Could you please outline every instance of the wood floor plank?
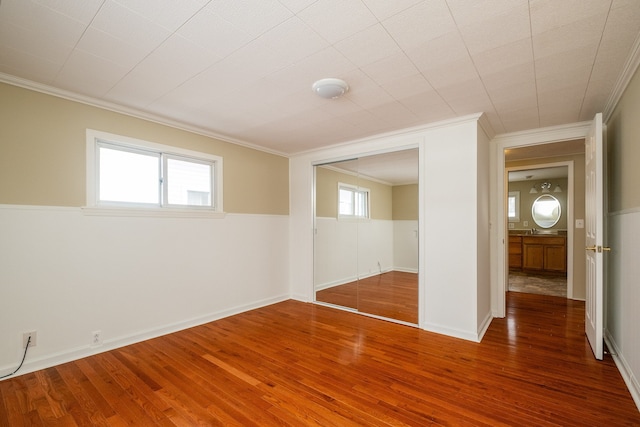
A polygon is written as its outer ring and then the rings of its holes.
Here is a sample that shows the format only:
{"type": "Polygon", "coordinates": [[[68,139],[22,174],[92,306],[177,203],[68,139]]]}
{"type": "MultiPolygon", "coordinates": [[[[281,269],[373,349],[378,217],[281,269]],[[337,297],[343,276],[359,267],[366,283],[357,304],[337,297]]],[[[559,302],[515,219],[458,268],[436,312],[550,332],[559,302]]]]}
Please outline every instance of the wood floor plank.
{"type": "Polygon", "coordinates": [[[73,362],[0,382],[0,425],[19,426],[43,425],[176,426],[208,425],[269,426],[341,425],[394,426],[455,425],[491,426],[510,425],[640,425],[640,414],[610,356],[596,362],[584,335],[584,303],[556,297],[509,293],[506,319],[494,319],[481,344],[470,342],[318,305],[287,301],[73,362]]]}

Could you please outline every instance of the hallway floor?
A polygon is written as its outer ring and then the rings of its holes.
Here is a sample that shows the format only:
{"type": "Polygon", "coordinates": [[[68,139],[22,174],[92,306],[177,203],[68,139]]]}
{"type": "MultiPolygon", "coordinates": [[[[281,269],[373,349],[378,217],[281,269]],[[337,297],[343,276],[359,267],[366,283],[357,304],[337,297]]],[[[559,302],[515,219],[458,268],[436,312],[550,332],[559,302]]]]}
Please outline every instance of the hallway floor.
{"type": "Polygon", "coordinates": [[[509,271],[509,291],[563,297],[567,298],[567,281],[566,276],[561,276],[539,275],[528,273],[509,271]]]}

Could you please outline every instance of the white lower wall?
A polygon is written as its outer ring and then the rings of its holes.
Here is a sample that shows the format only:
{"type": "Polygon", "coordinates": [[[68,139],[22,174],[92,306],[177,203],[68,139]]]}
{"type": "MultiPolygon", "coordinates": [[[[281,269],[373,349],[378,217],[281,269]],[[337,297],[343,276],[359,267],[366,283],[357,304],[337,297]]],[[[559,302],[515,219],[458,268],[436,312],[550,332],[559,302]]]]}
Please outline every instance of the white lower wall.
{"type": "Polygon", "coordinates": [[[637,330],[640,323],[640,311],[637,306],[640,301],[640,264],[637,259],[640,252],[640,208],[633,211],[611,215],[608,219],[608,245],[613,249],[608,253],[607,262],[608,276],[606,282],[606,325],[605,336],[618,366],[637,405],[640,409],[640,335],[637,330]]]}
{"type": "Polygon", "coordinates": [[[343,220],[327,217],[317,217],[314,244],[314,281],[317,290],[349,282],[383,272],[394,270],[418,272],[418,221],[367,220],[363,221],[343,220]]]}
{"type": "Polygon", "coordinates": [[[393,220],[393,258],[394,270],[416,273],[419,271],[419,224],[417,220],[393,220]]]}
{"type": "Polygon", "coordinates": [[[23,352],[21,338],[24,331],[37,330],[37,346],[30,349],[21,374],[195,325],[289,298],[288,267],[288,216],[226,214],[224,219],[149,218],[85,216],[79,208],[67,208],[0,205],[0,374],[11,372],[18,365],[23,352]],[[90,347],[91,331],[101,330],[104,343],[101,347],[90,347]]]}

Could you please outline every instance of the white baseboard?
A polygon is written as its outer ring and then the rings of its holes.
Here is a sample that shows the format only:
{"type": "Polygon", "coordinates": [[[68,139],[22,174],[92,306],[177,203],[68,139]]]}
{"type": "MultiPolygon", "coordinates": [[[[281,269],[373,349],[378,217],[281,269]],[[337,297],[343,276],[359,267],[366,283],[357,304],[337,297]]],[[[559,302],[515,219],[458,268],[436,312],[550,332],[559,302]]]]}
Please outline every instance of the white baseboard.
{"type": "Polygon", "coordinates": [[[483,320],[479,328],[478,335],[478,342],[481,342],[491,323],[493,319],[493,316],[491,311],[489,311],[483,320]]]}
{"type": "MultiPolygon", "coordinates": [[[[204,324],[237,314],[281,302],[290,299],[289,295],[283,295],[265,299],[191,319],[152,329],[104,341],[101,346],[83,346],[48,355],[32,360],[26,360],[21,369],[14,375],[6,378],[12,378],[29,373],[115,349],[179,331],[204,324]]],[[[12,372],[17,366],[1,367],[0,372],[12,372]]]]}
{"type": "Polygon", "coordinates": [[[631,368],[626,361],[615,341],[609,332],[605,329],[604,339],[611,353],[613,359],[620,372],[637,407],[640,411],[640,385],[631,368]]]}
{"type": "Polygon", "coordinates": [[[451,337],[465,340],[475,342],[480,342],[480,338],[478,333],[471,332],[460,330],[454,329],[431,323],[424,323],[419,327],[427,331],[432,332],[451,337]]]}

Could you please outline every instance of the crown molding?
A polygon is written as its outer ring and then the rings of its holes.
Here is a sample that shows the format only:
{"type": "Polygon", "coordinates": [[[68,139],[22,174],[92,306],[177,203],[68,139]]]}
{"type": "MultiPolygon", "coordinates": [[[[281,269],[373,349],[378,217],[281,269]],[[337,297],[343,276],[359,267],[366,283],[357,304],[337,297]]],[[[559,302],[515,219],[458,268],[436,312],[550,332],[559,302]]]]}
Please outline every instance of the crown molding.
{"type": "Polygon", "coordinates": [[[506,147],[514,145],[522,146],[527,145],[533,145],[564,141],[574,139],[585,138],[591,125],[591,121],[580,122],[561,125],[542,128],[538,128],[527,130],[497,135],[491,142],[506,147]]]}
{"type": "Polygon", "coordinates": [[[140,119],[207,137],[259,151],[284,157],[289,157],[289,154],[275,150],[268,149],[264,147],[211,131],[211,130],[191,125],[187,123],[170,119],[162,116],[103,100],[62,89],[3,73],[0,73],[0,82],[64,99],[140,119]]]}
{"type": "Polygon", "coordinates": [[[482,114],[478,119],[478,123],[481,128],[484,132],[488,138],[490,140],[491,140],[496,136],[495,131],[492,126],[486,114],[482,114]]]}
{"type": "Polygon", "coordinates": [[[606,103],[603,112],[603,122],[607,123],[611,117],[617,105],[634,75],[640,65],[640,34],[636,37],[629,56],[622,69],[622,70],[606,103]]]}
{"type": "Polygon", "coordinates": [[[360,143],[370,143],[386,139],[395,138],[405,138],[419,135],[423,132],[435,129],[457,125],[472,122],[478,122],[485,113],[475,113],[467,115],[430,123],[388,132],[376,134],[370,136],[338,143],[332,145],[315,148],[290,154],[290,157],[299,157],[335,149],[360,143]]]}

